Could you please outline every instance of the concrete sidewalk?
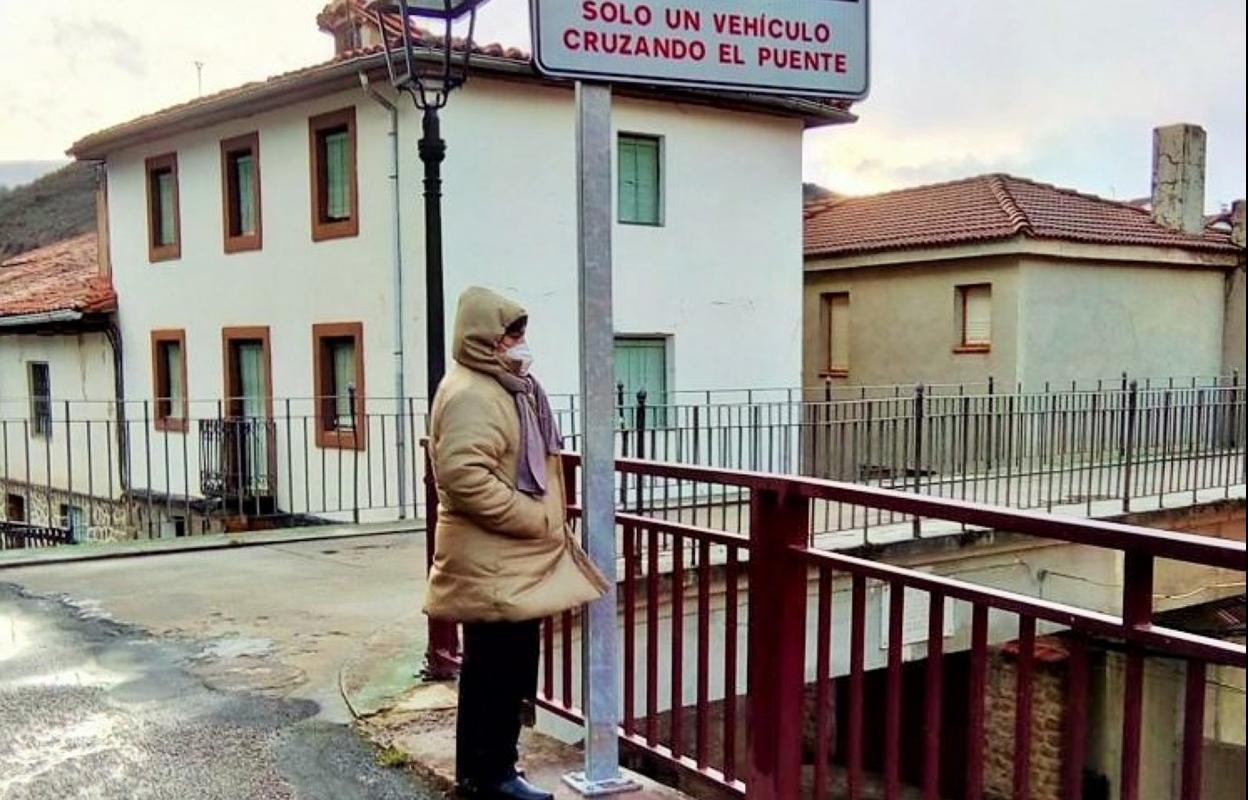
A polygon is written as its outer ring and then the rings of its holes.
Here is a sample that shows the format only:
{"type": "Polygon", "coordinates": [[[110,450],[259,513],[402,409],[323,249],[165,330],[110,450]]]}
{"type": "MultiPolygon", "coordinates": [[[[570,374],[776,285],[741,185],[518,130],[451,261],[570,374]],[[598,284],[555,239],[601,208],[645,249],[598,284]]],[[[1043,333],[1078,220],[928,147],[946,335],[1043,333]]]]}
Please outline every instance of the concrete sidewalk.
{"type": "Polygon", "coordinates": [[[147,539],[116,542],[90,543],[43,548],[0,550],[0,569],[56,564],[62,563],[216,550],[237,547],[262,546],[298,542],[322,541],[392,534],[418,533],[425,530],[424,520],[416,519],[380,523],[342,524],[288,528],[266,531],[215,534],[165,539],[147,539]]]}
{"type": "MultiPolygon", "coordinates": [[[[437,683],[415,686],[389,707],[357,721],[357,728],[375,744],[401,755],[406,761],[406,766],[435,789],[451,792],[454,788],[455,760],[455,723],[457,696],[454,684],[437,683]]],[[[580,749],[526,728],[522,733],[520,747],[522,763],[529,781],[554,793],[557,800],[581,800],[582,796],[563,782],[562,775],[583,769],[583,753],[580,749]]],[[[641,790],[617,796],[631,800],[689,800],[689,796],[631,771],[623,770],[624,774],[640,784],[641,790]]]]}

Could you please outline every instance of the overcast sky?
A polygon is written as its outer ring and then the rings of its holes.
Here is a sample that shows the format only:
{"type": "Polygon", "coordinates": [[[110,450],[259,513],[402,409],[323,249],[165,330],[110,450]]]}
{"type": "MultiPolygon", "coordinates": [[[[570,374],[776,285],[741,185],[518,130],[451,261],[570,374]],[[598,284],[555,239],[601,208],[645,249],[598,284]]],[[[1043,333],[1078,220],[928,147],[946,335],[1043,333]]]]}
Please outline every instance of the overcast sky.
{"type": "MultiPolygon", "coordinates": [[[[861,193],[1002,170],[1121,199],[1149,193],[1150,129],[1157,124],[1190,120],[1209,130],[1209,208],[1245,195],[1245,1],[1233,0],[873,0],[873,95],[857,107],[860,123],[809,133],[805,150],[805,178],[844,192],[861,193]]],[[[203,89],[207,93],[322,60],[331,54],[331,40],[316,29],[314,18],[323,0],[217,0],[205,4],[153,0],[0,0],[0,161],[58,158],[72,141],[86,133],[192,97],[197,92],[195,61],[203,62],[203,89]]],[[[493,0],[481,13],[482,37],[528,47],[525,0],[493,0]]]]}

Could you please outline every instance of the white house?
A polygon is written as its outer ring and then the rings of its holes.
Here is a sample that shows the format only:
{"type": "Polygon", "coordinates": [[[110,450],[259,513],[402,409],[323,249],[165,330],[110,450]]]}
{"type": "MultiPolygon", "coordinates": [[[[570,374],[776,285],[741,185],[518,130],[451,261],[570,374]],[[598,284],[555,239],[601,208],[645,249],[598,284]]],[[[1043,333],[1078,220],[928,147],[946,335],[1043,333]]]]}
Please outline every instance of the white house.
{"type": "MultiPolygon", "coordinates": [[[[129,440],[135,487],[146,487],[172,510],[206,494],[224,497],[250,516],[278,511],[354,517],[358,508],[395,509],[414,496],[415,454],[393,455],[400,426],[419,431],[421,402],[394,400],[423,395],[425,310],[419,112],[389,89],[377,37],[359,0],[336,0],[317,18],[338,51],[329,62],[201,98],[85,137],[69,151],[78,159],[101,162],[107,177],[107,241],[120,307],[117,320],[126,351],[123,377],[133,420],[148,420],[129,440]],[[390,183],[390,112],[360,86],[365,81],[397,106],[400,201],[395,209],[390,183]],[[401,235],[403,338],[396,340],[395,232],[401,235]],[[406,382],[396,386],[396,361],[405,363],[406,382]],[[243,431],[228,420],[250,420],[243,431]]],[[[618,224],[613,232],[619,379],[656,397],[687,389],[791,386],[801,376],[801,142],[805,128],[853,121],[847,105],[787,97],[734,96],[634,87],[616,91],[618,224]]],[[[442,113],[443,134],[448,144],[443,215],[449,329],[458,292],[475,283],[513,294],[529,309],[537,372],[553,394],[574,393],[578,383],[574,111],[571,84],[539,77],[525,54],[491,45],[474,54],[471,79],[442,113]]]]}
{"type": "Polygon", "coordinates": [[[113,502],[124,490],[118,455],[124,447],[123,432],[117,425],[119,402],[117,375],[122,351],[113,318],[118,299],[99,260],[95,234],[87,234],[14,256],[0,264],[0,501],[0,527],[59,527],[79,537],[108,535],[123,528],[122,510],[113,502]]]}

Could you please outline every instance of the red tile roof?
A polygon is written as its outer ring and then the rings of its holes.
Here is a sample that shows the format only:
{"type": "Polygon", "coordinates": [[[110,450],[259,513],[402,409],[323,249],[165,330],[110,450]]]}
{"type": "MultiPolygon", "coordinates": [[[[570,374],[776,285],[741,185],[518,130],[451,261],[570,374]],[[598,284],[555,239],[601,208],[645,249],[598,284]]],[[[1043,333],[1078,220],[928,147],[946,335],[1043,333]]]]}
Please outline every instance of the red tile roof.
{"type": "MultiPolygon", "coordinates": [[[[356,72],[384,67],[382,46],[376,45],[337,53],[332,59],[179,103],[90,134],[73,143],[67,153],[78,159],[101,159],[113,150],[141,141],[197,128],[222,118],[230,118],[308,98],[310,89],[323,85],[333,91],[356,85],[356,72]]],[[[802,118],[810,125],[854,122],[850,100],[830,100],[782,95],[754,95],[672,89],[640,85],[619,87],[619,93],[662,97],[802,118]]],[[[546,83],[568,83],[538,75],[527,52],[497,43],[473,44],[472,53],[487,60],[472,62],[473,73],[494,73],[546,83]]],[[[437,51],[442,50],[442,37],[417,28],[423,35],[417,46],[437,51]]],[[[354,0],[352,8],[362,14],[367,3],[354,0]]],[[[397,33],[397,23],[387,24],[388,33],[397,33]]],[[[456,38],[452,46],[462,50],[463,40],[456,38]]],[[[317,20],[327,20],[328,7],[317,20]]]]}
{"type": "MultiPolygon", "coordinates": [[[[344,3],[329,3],[317,16],[318,27],[323,31],[332,33],[336,22],[346,15],[368,20],[370,24],[376,19],[370,7],[372,0],[349,0],[344,3]]],[[[496,43],[472,45],[473,55],[486,55],[526,63],[530,61],[530,55],[523,50],[496,43]]],[[[413,44],[418,47],[441,49],[444,41],[442,36],[420,26],[414,19],[410,19],[408,27],[414,35],[413,44]]],[[[399,46],[399,37],[402,29],[398,13],[383,13],[382,18],[386,36],[393,48],[399,46]]],[[[354,55],[382,52],[380,45],[368,48],[361,48],[339,55],[337,60],[354,55]]],[[[455,37],[452,42],[453,50],[462,52],[467,44],[462,38],[455,37]]]]}
{"type": "Polygon", "coordinates": [[[63,311],[75,311],[85,314],[108,313],[117,310],[117,296],[107,275],[100,273],[97,258],[97,234],[89,233],[17,255],[0,264],[0,318],[63,311]]]}
{"type": "Polygon", "coordinates": [[[1209,229],[1199,236],[1190,236],[1155,224],[1148,211],[1135,206],[1004,174],[991,174],[950,182],[861,197],[849,197],[813,202],[804,207],[804,248],[806,256],[840,256],[882,251],[948,246],[1010,239],[1020,235],[1031,238],[1114,245],[1137,245],[1230,253],[1238,252],[1226,230],[1209,229]]]}

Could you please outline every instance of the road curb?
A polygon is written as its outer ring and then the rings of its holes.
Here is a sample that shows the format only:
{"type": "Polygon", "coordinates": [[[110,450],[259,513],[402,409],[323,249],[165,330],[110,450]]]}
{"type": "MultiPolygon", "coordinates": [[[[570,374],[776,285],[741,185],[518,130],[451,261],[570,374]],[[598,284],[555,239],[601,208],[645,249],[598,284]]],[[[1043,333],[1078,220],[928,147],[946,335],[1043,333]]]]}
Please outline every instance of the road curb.
{"type": "Polygon", "coordinates": [[[174,539],[140,540],[113,543],[74,545],[26,550],[0,551],[0,572],[11,569],[87,561],[154,556],[313,541],[326,541],[388,535],[422,533],[425,529],[424,520],[412,520],[400,523],[393,522],[358,525],[337,525],[282,529],[273,531],[221,534],[174,539]]]}

